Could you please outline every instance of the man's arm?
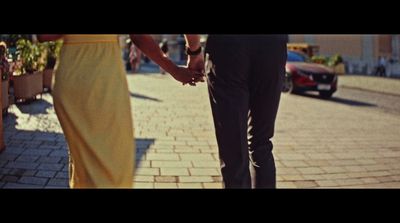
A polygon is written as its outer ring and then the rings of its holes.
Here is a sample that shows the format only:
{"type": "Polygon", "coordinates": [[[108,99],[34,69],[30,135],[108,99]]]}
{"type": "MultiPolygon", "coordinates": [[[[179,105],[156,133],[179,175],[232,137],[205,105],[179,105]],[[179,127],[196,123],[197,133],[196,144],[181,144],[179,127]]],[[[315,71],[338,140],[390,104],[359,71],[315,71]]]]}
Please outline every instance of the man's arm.
{"type": "Polygon", "coordinates": [[[201,46],[200,39],[200,35],[196,34],[186,34],[185,37],[187,46],[191,51],[195,51],[196,50],[201,46]]]}
{"type": "MultiPolygon", "coordinates": [[[[203,74],[204,76],[205,65],[203,52],[202,52],[197,55],[188,55],[188,59],[187,64],[188,64],[188,68],[192,70],[203,74]]],[[[197,51],[201,46],[200,39],[200,35],[196,34],[187,34],[185,35],[186,43],[186,47],[187,47],[193,52],[197,51]]],[[[197,79],[195,80],[197,81],[204,81],[202,77],[197,79]]]]}

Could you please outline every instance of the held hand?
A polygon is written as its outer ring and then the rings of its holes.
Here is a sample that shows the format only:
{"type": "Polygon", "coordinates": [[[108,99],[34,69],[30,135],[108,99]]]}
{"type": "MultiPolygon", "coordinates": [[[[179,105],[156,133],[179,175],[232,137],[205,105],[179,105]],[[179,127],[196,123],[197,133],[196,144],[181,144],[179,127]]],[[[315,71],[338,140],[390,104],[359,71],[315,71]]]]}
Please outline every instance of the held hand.
{"type": "Polygon", "coordinates": [[[200,72],[200,73],[204,73],[204,63],[205,65],[203,53],[200,54],[195,56],[188,56],[188,60],[187,65],[189,69],[200,72]]]}
{"type": "Polygon", "coordinates": [[[171,74],[174,78],[175,79],[183,84],[183,85],[188,84],[193,85],[191,86],[196,86],[196,82],[198,82],[202,80],[203,74],[189,69],[185,67],[176,67],[176,68],[171,74]]]}
{"type": "Polygon", "coordinates": [[[188,59],[187,65],[190,70],[197,72],[202,74],[202,76],[198,78],[196,82],[200,81],[203,82],[204,82],[204,78],[203,78],[205,74],[204,75],[205,69],[205,65],[203,53],[200,54],[195,56],[189,56],[188,59]]]}

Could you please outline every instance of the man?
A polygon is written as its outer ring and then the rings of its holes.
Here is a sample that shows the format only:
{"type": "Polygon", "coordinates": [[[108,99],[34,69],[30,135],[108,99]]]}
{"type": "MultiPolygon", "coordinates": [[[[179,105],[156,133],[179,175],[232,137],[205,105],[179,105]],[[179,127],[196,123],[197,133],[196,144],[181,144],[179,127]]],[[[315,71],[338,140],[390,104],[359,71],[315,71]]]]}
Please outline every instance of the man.
{"type": "Polygon", "coordinates": [[[379,56],[378,59],[378,66],[376,74],[377,72],[377,76],[386,76],[386,61],[384,57],[383,56],[379,56]]]}
{"type": "Polygon", "coordinates": [[[187,50],[189,68],[194,70],[201,71],[205,68],[205,72],[207,76],[209,93],[220,157],[223,180],[226,188],[252,188],[249,166],[249,160],[254,168],[254,188],[276,188],[276,173],[274,159],[272,152],[273,145],[270,140],[274,133],[274,127],[280,99],[282,80],[284,75],[287,50],[286,45],[288,39],[287,35],[209,35],[206,46],[205,62],[201,50],[199,36],[195,35],[186,35],[187,41],[189,46],[187,50]]]}

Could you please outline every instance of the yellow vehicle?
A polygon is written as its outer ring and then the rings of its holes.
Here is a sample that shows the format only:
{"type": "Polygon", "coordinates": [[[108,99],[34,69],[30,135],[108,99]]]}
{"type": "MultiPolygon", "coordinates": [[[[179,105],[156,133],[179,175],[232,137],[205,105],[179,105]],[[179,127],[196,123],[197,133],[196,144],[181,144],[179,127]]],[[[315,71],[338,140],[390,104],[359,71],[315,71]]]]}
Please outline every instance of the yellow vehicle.
{"type": "Polygon", "coordinates": [[[314,45],[305,43],[288,43],[287,45],[287,49],[293,51],[299,51],[305,54],[311,58],[312,56],[317,55],[318,55],[319,51],[319,47],[318,45],[314,45]]]}

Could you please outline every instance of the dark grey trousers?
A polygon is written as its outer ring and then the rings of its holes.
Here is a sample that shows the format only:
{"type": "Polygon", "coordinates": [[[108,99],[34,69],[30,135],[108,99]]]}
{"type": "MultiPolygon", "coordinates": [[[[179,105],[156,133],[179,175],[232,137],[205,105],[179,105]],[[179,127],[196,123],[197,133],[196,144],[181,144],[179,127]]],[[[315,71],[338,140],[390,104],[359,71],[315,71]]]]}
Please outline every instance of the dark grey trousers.
{"type": "Polygon", "coordinates": [[[254,168],[253,187],[258,188],[276,188],[276,172],[274,158],[272,152],[273,146],[270,140],[274,134],[274,126],[279,104],[287,53],[287,35],[210,35],[207,41],[206,50],[206,71],[211,105],[219,150],[223,180],[226,188],[252,188],[249,164],[250,160],[254,168]]]}

